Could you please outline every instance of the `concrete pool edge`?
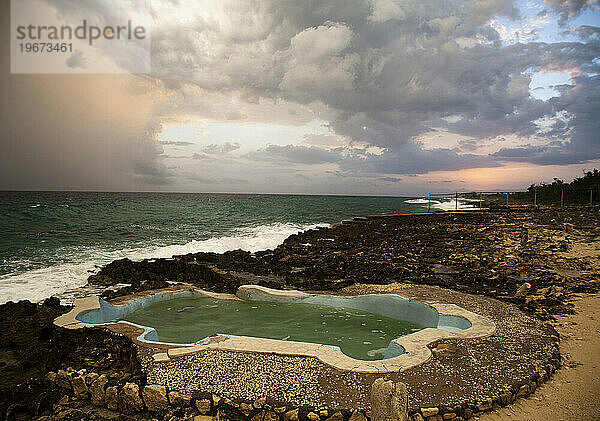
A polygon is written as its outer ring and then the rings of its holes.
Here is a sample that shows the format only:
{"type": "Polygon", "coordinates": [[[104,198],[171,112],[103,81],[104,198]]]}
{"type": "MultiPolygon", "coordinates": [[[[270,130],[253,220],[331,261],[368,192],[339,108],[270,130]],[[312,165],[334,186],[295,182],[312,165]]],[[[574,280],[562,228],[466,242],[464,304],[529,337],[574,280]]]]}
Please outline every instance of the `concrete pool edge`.
{"type": "MultiPolygon", "coordinates": [[[[373,361],[363,361],[346,356],[343,352],[327,345],[242,336],[217,335],[217,340],[205,341],[196,345],[179,346],[175,344],[147,340],[143,338],[154,329],[144,326],[140,326],[124,321],[93,324],[82,322],[76,317],[95,310],[100,310],[102,306],[99,297],[93,296],[76,300],[71,311],[55,319],[55,325],[69,329],[78,329],[90,326],[106,326],[124,322],[145,331],[135,339],[147,346],[155,344],[172,345],[164,352],[160,352],[154,355],[154,360],[158,362],[211,349],[244,352],[268,353],[285,355],[313,357],[337,369],[362,373],[385,373],[402,371],[426,362],[432,355],[428,345],[442,339],[457,339],[478,338],[492,335],[497,327],[493,322],[484,317],[453,304],[411,302],[434,308],[441,316],[454,316],[468,320],[471,326],[463,330],[451,331],[428,327],[414,333],[392,340],[404,353],[391,358],[373,361]]],[[[263,300],[266,295],[276,300],[304,298],[325,296],[325,294],[310,294],[293,290],[276,290],[253,285],[244,285],[239,288],[237,295],[212,293],[191,286],[172,290],[150,292],[146,295],[132,297],[121,306],[140,298],[186,291],[191,291],[222,299],[256,298],[257,293],[263,300]]]]}

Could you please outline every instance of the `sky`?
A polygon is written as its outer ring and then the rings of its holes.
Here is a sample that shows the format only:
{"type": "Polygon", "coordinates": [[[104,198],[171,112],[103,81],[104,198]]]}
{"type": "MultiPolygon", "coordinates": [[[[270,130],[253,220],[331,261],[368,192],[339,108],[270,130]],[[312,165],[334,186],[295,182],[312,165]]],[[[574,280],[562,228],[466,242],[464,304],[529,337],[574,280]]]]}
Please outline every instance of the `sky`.
{"type": "MultiPolygon", "coordinates": [[[[428,192],[517,190],[558,177],[567,181],[600,164],[600,1],[593,0],[307,0],[152,0],[151,74],[10,74],[10,2],[2,2],[0,48],[0,189],[25,190],[171,191],[386,195],[420,195],[428,192]]],[[[41,0],[45,7],[66,11],[73,0],[41,0]]],[[[127,50],[100,51],[116,63],[124,61],[127,50]]],[[[107,14],[118,16],[121,2],[115,1],[107,14]]],[[[80,52],[68,61],[86,67],[80,52]]],[[[94,0],[78,0],[78,4],[92,4],[94,0]]]]}

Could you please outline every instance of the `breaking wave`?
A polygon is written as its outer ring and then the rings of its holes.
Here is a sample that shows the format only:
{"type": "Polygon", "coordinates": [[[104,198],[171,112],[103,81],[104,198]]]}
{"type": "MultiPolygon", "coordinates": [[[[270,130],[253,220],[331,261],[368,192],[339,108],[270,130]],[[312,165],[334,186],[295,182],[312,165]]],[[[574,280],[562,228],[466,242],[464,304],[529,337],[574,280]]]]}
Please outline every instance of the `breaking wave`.
{"type": "Polygon", "coordinates": [[[199,252],[215,252],[220,253],[230,250],[240,249],[252,252],[275,248],[291,235],[309,229],[327,225],[323,224],[318,225],[314,224],[307,225],[287,223],[278,223],[237,229],[227,235],[201,240],[193,240],[184,244],[138,248],[122,249],[113,251],[90,248],[81,248],[70,252],[73,262],[61,263],[42,268],[17,273],[13,273],[0,276],[0,303],[25,299],[36,302],[53,295],[64,295],[69,296],[69,291],[85,286],[88,277],[97,267],[111,262],[117,259],[128,258],[132,260],[140,260],[146,258],[167,258],[176,255],[199,252]]]}

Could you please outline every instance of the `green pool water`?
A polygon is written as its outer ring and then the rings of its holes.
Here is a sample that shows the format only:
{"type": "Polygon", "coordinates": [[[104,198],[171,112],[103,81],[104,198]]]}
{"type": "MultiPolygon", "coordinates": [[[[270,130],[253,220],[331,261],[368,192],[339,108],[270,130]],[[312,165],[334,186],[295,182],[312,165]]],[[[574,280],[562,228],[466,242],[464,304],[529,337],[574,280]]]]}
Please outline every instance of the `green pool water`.
{"type": "Polygon", "coordinates": [[[391,340],[421,330],[421,326],[376,314],[353,309],[298,303],[280,303],[249,301],[222,300],[205,297],[184,297],[152,304],[127,315],[123,320],[155,328],[161,342],[191,343],[216,333],[315,343],[339,346],[344,354],[357,359],[366,360],[375,360],[382,359],[391,340]]]}

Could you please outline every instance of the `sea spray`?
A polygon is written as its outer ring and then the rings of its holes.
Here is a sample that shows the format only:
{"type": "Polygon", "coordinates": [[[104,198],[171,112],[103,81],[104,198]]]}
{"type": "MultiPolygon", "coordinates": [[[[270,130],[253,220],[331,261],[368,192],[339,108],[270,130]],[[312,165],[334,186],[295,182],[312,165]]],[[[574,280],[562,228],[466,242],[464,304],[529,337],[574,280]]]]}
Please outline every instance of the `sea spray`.
{"type": "Polygon", "coordinates": [[[81,292],[77,288],[86,283],[86,279],[100,266],[125,257],[135,260],[176,255],[202,251],[222,252],[235,249],[253,251],[274,248],[293,233],[319,225],[336,223],[344,219],[372,214],[421,212],[428,207],[426,203],[411,203],[409,197],[312,196],[290,195],[171,193],[38,192],[0,192],[0,272],[0,302],[28,299],[34,301],[58,294],[69,299],[81,292]]]}
{"type": "MultiPolygon", "coordinates": [[[[220,253],[230,250],[240,249],[252,252],[275,248],[291,235],[307,229],[313,229],[326,224],[284,224],[278,223],[237,229],[230,235],[210,238],[206,240],[193,240],[184,244],[176,244],[168,246],[126,249],[112,251],[90,248],[81,251],[83,261],[78,263],[62,263],[21,273],[0,276],[0,303],[25,299],[32,301],[39,301],[50,296],[64,294],[70,290],[84,286],[88,277],[97,267],[111,262],[117,259],[128,258],[132,260],[140,260],[146,258],[164,258],[191,253],[202,252],[215,252],[220,253]]],[[[73,295],[67,293],[64,301],[70,301],[73,295]]]]}

